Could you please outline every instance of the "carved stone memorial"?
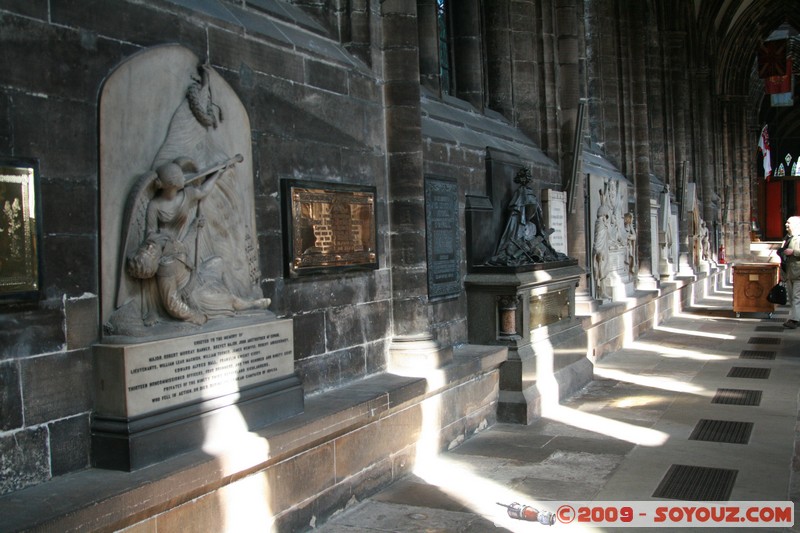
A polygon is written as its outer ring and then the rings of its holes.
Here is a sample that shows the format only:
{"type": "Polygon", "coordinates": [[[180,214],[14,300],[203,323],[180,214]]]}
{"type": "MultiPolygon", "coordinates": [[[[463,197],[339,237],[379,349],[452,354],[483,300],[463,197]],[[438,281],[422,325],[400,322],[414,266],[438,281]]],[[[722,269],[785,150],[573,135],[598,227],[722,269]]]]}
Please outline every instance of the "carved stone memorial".
{"type": "Polygon", "coordinates": [[[676,240],[678,236],[677,225],[677,214],[673,212],[673,206],[671,200],[670,186],[667,183],[659,196],[659,223],[658,227],[659,233],[659,258],[658,271],[661,280],[669,280],[673,278],[678,260],[678,249],[676,240]]]}
{"type": "Polygon", "coordinates": [[[516,155],[490,149],[487,155],[487,196],[467,196],[466,210],[468,275],[465,280],[468,308],[468,336],[471,343],[504,345],[508,347],[508,360],[501,366],[498,417],[501,421],[528,424],[541,414],[541,403],[546,399],[555,401],[579,389],[592,378],[592,365],[587,356],[587,338],[579,320],[575,316],[575,290],[584,271],[576,262],[554,248],[549,241],[554,232],[546,224],[533,173],[516,155]]]}
{"type": "Polygon", "coordinates": [[[104,84],[100,100],[100,159],[101,309],[104,337],[94,348],[96,402],[92,425],[93,462],[98,467],[133,470],[190,450],[223,436],[214,433],[214,422],[230,416],[242,416],[249,431],[303,411],[303,392],[294,368],[292,320],[279,320],[268,309],[271,301],[262,295],[256,233],[249,117],[231,87],[211,68],[183,47],[159,46],[135,55],[114,70],[104,84]]]}
{"type": "Polygon", "coordinates": [[[590,250],[590,267],[595,299],[618,301],[633,295],[636,275],[638,271],[636,256],[636,232],[634,218],[628,204],[628,182],[622,179],[592,174],[589,177],[589,189],[590,250]]]}

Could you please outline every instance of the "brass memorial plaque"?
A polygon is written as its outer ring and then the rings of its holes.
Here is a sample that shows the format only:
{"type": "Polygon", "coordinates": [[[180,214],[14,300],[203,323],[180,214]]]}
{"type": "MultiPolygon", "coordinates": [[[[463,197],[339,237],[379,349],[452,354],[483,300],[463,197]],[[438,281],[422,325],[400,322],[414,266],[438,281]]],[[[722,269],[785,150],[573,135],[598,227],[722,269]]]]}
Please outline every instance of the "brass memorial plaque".
{"type": "Polygon", "coordinates": [[[38,248],[38,237],[40,229],[37,219],[38,210],[36,192],[38,173],[38,165],[35,160],[0,160],[0,299],[34,298],[38,294],[40,271],[38,248]]]}
{"type": "Polygon", "coordinates": [[[534,329],[545,326],[559,321],[565,318],[571,317],[570,308],[570,289],[562,289],[537,295],[531,294],[530,299],[530,329],[534,329]]]}
{"type": "Polygon", "coordinates": [[[284,235],[287,260],[286,266],[287,274],[292,277],[341,270],[378,269],[375,209],[375,187],[286,180],[283,184],[285,227],[284,235]]]}

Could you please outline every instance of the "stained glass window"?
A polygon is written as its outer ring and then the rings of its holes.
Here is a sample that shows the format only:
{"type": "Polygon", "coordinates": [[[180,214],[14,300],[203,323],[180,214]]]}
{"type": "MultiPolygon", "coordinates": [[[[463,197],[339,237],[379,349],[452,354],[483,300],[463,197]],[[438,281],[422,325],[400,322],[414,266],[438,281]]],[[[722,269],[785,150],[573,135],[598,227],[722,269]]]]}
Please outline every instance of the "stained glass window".
{"type": "Polygon", "coordinates": [[[780,177],[785,176],[785,168],[784,163],[781,163],[776,171],[774,175],[777,177],[780,177]]]}
{"type": "Polygon", "coordinates": [[[791,154],[787,153],[784,159],[785,159],[786,164],[787,168],[790,164],[792,159],[791,154]]]}
{"type": "Polygon", "coordinates": [[[800,169],[798,168],[798,164],[796,160],[795,163],[792,164],[791,169],[791,175],[794,176],[800,176],[800,169]]]}

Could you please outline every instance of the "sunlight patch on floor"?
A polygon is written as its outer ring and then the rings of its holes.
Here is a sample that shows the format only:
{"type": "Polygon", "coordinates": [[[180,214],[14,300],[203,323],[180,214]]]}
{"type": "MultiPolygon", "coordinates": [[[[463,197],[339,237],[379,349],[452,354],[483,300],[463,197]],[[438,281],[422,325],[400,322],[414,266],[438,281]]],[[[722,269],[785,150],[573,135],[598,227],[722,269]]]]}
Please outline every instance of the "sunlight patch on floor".
{"type": "Polygon", "coordinates": [[[670,436],[666,433],[611,419],[560,405],[550,405],[545,410],[543,406],[543,417],[568,425],[631,443],[649,447],[656,447],[664,445],[670,436]]]}
{"type": "Polygon", "coordinates": [[[641,341],[634,341],[625,346],[626,349],[644,351],[660,354],[660,356],[674,358],[684,358],[702,361],[719,361],[728,359],[732,356],[719,354],[705,353],[698,351],[663,346],[662,344],[652,343],[641,341]]]}
{"type": "MultiPolygon", "coordinates": [[[[537,527],[547,527],[540,524],[511,518],[499,503],[508,505],[514,502],[548,512],[555,512],[558,502],[536,500],[506,485],[483,477],[473,471],[459,459],[444,455],[439,455],[417,464],[413,472],[426,482],[437,487],[441,491],[456,501],[500,527],[512,532],[529,533],[537,527]]],[[[589,527],[575,528],[570,527],[570,531],[599,532],[603,529],[589,527]]],[[[563,523],[558,526],[564,528],[563,523]]]]}
{"type": "Polygon", "coordinates": [[[694,330],[689,330],[664,326],[655,326],[654,330],[683,335],[699,337],[720,339],[721,340],[734,340],[737,338],[733,335],[705,332],[694,330]]]}
{"type": "Polygon", "coordinates": [[[633,374],[625,371],[608,368],[595,367],[594,373],[596,377],[614,380],[622,382],[631,383],[649,388],[675,392],[704,395],[708,393],[705,388],[683,381],[668,377],[633,374]]]}

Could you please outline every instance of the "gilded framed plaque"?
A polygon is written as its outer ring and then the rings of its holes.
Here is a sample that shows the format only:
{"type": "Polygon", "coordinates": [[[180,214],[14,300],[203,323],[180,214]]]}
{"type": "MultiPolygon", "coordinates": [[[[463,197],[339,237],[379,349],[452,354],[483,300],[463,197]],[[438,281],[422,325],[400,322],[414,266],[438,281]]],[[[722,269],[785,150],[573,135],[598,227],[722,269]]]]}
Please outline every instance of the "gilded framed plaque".
{"type": "Polygon", "coordinates": [[[41,269],[39,253],[40,227],[39,207],[37,198],[39,174],[37,161],[32,159],[0,159],[0,299],[32,299],[38,296],[41,269]]]}
{"type": "Polygon", "coordinates": [[[377,190],[373,187],[322,182],[282,180],[282,191],[284,206],[284,227],[285,271],[288,276],[297,277],[313,274],[353,270],[378,269],[375,201],[377,190]]]}

